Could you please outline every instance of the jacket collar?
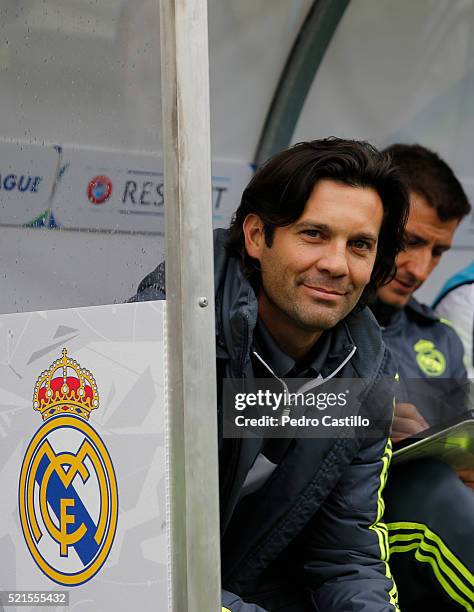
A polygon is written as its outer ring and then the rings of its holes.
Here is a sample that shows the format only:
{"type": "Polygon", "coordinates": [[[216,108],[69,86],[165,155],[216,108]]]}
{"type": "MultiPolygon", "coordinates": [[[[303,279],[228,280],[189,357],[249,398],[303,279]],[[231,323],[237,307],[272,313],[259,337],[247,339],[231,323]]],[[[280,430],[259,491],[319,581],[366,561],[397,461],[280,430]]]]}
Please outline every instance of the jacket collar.
{"type": "Polygon", "coordinates": [[[405,308],[406,308],[408,316],[412,315],[415,319],[416,318],[420,319],[424,321],[435,322],[439,321],[439,317],[438,317],[433,309],[426,305],[419,302],[413,297],[411,297],[408,303],[405,308]]]}
{"type": "Polygon", "coordinates": [[[412,296],[408,303],[402,308],[397,308],[383,303],[377,299],[371,306],[379,324],[384,328],[392,332],[399,331],[405,324],[407,318],[411,320],[414,319],[422,323],[433,323],[438,321],[439,319],[433,310],[429,307],[419,302],[412,296]]]}
{"type": "Polygon", "coordinates": [[[297,361],[283,351],[277,343],[263,322],[261,318],[258,318],[253,341],[253,348],[266,362],[270,364],[276,375],[280,378],[296,377],[303,376],[307,378],[319,375],[323,366],[326,362],[331,345],[331,338],[332,334],[331,330],[326,331],[317,341],[304,359],[297,361]],[[307,372],[304,375],[300,372],[307,372]]]}

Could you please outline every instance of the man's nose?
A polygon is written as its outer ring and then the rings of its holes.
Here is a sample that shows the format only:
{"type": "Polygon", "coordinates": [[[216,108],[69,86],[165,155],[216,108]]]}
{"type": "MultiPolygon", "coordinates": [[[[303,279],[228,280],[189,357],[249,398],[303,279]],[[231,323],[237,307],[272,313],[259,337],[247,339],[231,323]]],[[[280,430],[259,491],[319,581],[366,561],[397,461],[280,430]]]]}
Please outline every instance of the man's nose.
{"type": "Polygon", "coordinates": [[[405,269],[418,283],[423,283],[429,275],[432,268],[432,262],[431,249],[418,249],[406,264],[405,269]]]}
{"type": "Polygon", "coordinates": [[[326,273],[334,277],[339,277],[348,275],[349,272],[347,258],[347,250],[345,241],[332,241],[327,244],[323,252],[315,263],[316,266],[320,272],[326,273]]]}

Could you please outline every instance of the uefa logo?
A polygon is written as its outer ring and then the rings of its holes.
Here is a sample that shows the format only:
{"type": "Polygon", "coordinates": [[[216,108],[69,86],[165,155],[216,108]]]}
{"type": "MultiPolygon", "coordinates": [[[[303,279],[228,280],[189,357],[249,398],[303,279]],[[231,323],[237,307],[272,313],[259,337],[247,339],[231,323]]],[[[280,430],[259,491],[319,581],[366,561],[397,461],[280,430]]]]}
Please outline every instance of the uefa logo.
{"type": "Polygon", "coordinates": [[[34,560],[43,573],[56,583],[66,586],[77,586],[90,580],[100,569],[107,558],[114,540],[118,517],[118,493],[115,472],[110,456],[101,438],[89,423],[90,413],[99,406],[99,397],[94,376],[67,355],[67,350],[63,349],[62,358],[56,360],[36,381],[32,407],[42,415],[43,424],[33,437],[26,451],[21,469],[19,485],[19,503],[20,521],[27,546],[34,560]]]}
{"type": "Polygon", "coordinates": [[[111,180],[107,176],[103,175],[98,175],[91,179],[88,185],[87,190],[87,195],[90,202],[97,205],[103,204],[105,202],[109,199],[112,193],[112,188],[113,188],[111,180]]]}

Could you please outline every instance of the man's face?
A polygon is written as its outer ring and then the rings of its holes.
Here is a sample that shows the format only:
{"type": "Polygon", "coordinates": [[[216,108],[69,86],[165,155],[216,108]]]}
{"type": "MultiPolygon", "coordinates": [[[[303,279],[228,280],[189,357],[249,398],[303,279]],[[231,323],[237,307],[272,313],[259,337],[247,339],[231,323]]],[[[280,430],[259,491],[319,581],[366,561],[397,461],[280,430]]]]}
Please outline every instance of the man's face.
{"type": "Polygon", "coordinates": [[[260,262],[262,284],[259,299],[259,313],[272,332],[280,331],[285,335],[320,332],[333,326],[342,319],[354,308],[371,276],[377,251],[377,242],[383,215],[383,204],[375,190],[368,188],[356,188],[329,180],[321,180],[316,185],[299,219],[291,225],[275,229],[272,245],[268,247],[265,241],[261,219],[256,215],[249,215],[244,223],[247,253],[260,262]]]}
{"type": "Polygon", "coordinates": [[[440,220],[435,209],[429,206],[425,198],[414,192],[410,192],[410,209],[408,221],[406,227],[406,238],[407,248],[398,255],[396,261],[396,276],[391,282],[378,290],[377,295],[384,303],[401,308],[405,306],[414,291],[419,288],[428,277],[439,262],[443,253],[451,247],[454,233],[459,223],[459,219],[444,221],[440,220]]]}

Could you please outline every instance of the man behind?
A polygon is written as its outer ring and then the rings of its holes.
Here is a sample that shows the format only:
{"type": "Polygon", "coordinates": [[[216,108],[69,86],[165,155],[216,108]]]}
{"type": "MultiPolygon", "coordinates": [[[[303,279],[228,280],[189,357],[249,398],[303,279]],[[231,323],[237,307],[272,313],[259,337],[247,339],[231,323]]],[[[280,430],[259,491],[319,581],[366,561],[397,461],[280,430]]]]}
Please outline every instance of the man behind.
{"type": "MultiPolygon", "coordinates": [[[[383,328],[383,338],[397,360],[404,396],[396,407],[391,437],[394,443],[410,436],[415,436],[431,425],[450,422],[455,414],[466,410],[467,381],[461,341],[446,320],[439,319],[432,309],[419,303],[412,295],[428,277],[452,244],[454,234],[462,218],[470,212],[470,205],[461,185],[447,164],[435,153],[419,145],[396,144],[385,150],[400,171],[409,191],[410,209],[406,230],[406,248],[396,258],[396,274],[392,281],[379,289],[372,309],[383,328]]],[[[474,485],[474,472],[459,471],[463,484],[449,466],[433,461],[415,461],[405,466],[393,467],[389,475],[386,497],[387,510],[385,517],[388,524],[392,566],[399,590],[401,607],[404,611],[432,609],[437,606],[444,610],[474,609],[474,493],[468,488],[474,485]]]]}
{"type": "MultiPolygon", "coordinates": [[[[233,378],[248,384],[257,377],[328,379],[335,376],[360,379],[366,385],[363,396],[366,400],[373,379],[395,374],[377,324],[364,304],[372,292],[391,275],[396,254],[401,249],[408,202],[405,188],[387,158],[366,143],[334,139],[301,143],[273,157],[256,174],[245,190],[229,231],[219,230],[215,233],[216,336],[218,392],[220,493],[223,609],[233,612],[278,611],[282,612],[335,611],[380,612],[398,609],[396,589],[388,567],[386,530],[381,521],[383,510],[381,495],[390,458],[390,443],[384,435],[374,438],[289,439],[263,438],[227,439],[222,436],[223,378],[233,378]]],[[[135,300],[164,298],[164,268],[162,264],[141,283],[135,300]]],[[[380,417],[392,419],[392,398],[387,396],[380,417]]]]}

